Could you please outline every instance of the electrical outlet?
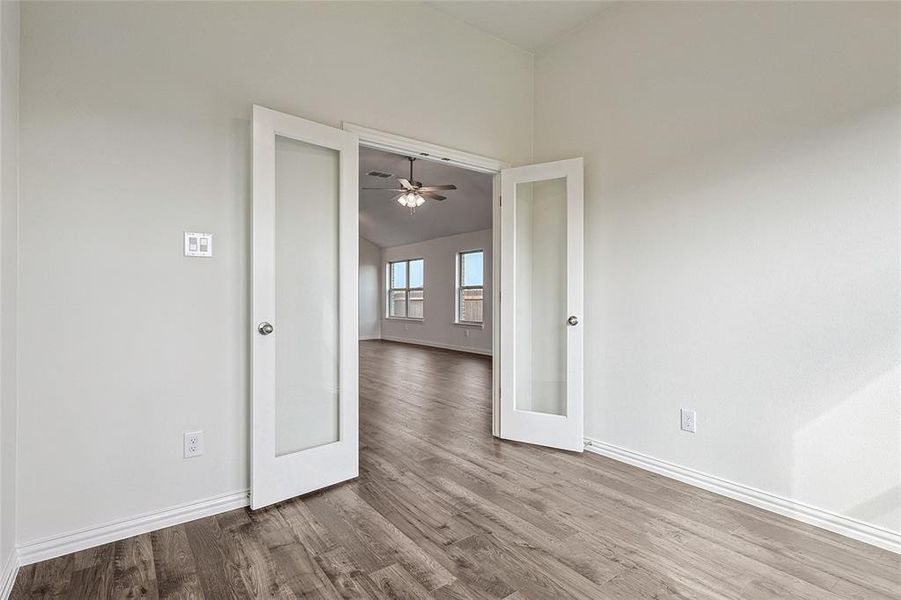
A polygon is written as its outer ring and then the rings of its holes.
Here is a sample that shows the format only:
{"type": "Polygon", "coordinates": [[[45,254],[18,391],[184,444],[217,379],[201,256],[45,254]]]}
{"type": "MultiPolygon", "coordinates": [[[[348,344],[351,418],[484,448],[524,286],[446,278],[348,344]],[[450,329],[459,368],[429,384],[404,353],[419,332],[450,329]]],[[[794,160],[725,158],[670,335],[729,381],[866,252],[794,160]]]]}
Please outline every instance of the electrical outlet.
{"type": "Polygon", "coordinates": [[[680,413],[681,415],[681,430],[692,433],[696,433],[696,411],[687,409],[681,409],[680,413]]]}
{"type": "Polygon", "coordinates": [[[184,453],[184,458],[190,458],[200,456],[203,454],[203,431],[196,431],[194,432],[186,432],[184,435],[184,441],[183,445],[184,453]]]}

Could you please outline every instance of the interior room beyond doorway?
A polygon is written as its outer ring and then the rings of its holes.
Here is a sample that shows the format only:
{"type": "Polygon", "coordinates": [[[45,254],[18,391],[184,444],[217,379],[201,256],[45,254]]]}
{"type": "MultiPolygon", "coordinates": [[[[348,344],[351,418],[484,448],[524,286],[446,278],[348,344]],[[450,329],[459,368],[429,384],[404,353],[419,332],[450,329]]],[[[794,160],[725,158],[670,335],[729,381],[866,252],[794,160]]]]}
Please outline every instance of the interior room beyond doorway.
{"type": "Polygon", "coordinates": [[[370,148],[360,148],[360,339],[398,342],[484,355],[492,355],[493,310],[492,293],[493,260],[492,205],[493,176],[434,161],[400,155],[370,148]],[[420,200],[415,196],[421,188],[420,200]]]}

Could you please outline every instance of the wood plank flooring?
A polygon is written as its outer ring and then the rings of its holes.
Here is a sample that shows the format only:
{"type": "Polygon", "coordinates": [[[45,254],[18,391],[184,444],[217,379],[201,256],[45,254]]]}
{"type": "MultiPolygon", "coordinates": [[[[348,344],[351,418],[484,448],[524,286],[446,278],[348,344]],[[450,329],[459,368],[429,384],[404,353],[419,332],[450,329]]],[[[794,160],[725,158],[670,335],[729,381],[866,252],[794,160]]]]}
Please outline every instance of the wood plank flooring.
{"type": "Polygon", "coordinates": [[[577,455],[495,440],[490,434],[490,358],[387,342],[361,342],[361,474],[358,480],[260,511],[238,510],[132,538],[22,568],[11,598],[159,598],[163,599],[300,598],[487,600],[556,599],[796,598],[812,600],[901,598],[901,564],[898,556],[593,454],[577,455]]]}

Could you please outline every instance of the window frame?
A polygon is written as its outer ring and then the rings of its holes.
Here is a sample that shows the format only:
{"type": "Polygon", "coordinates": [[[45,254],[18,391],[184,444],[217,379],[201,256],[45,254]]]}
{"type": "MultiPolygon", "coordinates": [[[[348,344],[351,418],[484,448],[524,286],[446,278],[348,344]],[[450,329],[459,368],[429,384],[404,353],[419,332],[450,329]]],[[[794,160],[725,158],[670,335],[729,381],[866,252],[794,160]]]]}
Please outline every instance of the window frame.
{"type": "Polygon", "coordinates": [[[425,296],[424,292],[425,274],[425,260],[421,257],[416,258],[400,259],[386,262],[386,305],[385,318],[392,320],[423,321],[425,314],[425,296]],[[410,317],[410,291],[422,291],[423,317],[410,317]],[[423,264],[422,273],[422,286],[416,287],[410,287],[410,263],[421,260],[423,264]],[[391,313],[393,292],[404,291],[404,316],[393,316],[391,313]],[[393,264],[405,263],[405,287],[393,287],[393,264]]]}
{"type": "Polygon", "coordinates": [[[477,248],[458,252],[456,264],[455,307],[454,323],[458,325],[478,327],[484,327],[485,293],[485,274],[484,270],[485,262],[485,255],[484,248],[477,248]],[[481,253],[482,259],[482,285],[463,285],[463,263],[465,255],[481,253]],[[482,293],[482,321],[463,320],[462,313],[464,303],[463,299],[463,295],[466,290],[472,290],[479,289],[482,293]]]}

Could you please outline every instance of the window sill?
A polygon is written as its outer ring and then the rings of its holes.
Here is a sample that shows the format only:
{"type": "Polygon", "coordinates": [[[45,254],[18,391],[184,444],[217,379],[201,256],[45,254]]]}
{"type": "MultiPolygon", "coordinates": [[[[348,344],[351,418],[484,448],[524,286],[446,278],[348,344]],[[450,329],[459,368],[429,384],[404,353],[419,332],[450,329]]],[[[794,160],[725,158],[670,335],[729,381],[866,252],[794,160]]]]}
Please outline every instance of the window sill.
{"type": "Polygon", "coordinates": [[[386,317],[382,320],[393,321],[411,322],[416,323],[422,323],[424,319],[423,318],[401,317],[386,317]]]}
{"type": "Polygon", "coordinates": [[[466,322],[458,322],[456,321],[451,323],[454,326],[469,328],[484,329],[484,323],[466,322]]]}

